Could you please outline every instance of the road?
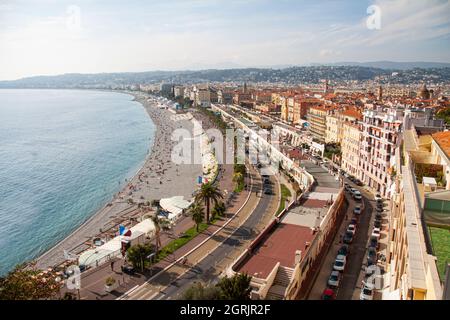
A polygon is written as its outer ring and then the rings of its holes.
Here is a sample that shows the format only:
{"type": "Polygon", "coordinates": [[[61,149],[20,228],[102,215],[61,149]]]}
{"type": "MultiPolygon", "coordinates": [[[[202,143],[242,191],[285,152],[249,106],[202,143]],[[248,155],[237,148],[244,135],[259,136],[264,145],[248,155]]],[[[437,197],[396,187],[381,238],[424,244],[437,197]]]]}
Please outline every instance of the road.
{"type": "MultiPolygon", "coordinates": [[[[164,299],[168,297],[172,297],[175,299],[180,299],[184,291],[196,281],[209,282],[214,282],[218,280],[218,275],[215,266],[218,262],[233,252],[237,247],[245,245],[245,240],[249,240],[254,238],[257,235],[254,229],[255,227],[267,212],[270,203],[274,197],[274,195],[263,195],[261,198],[259,203],[256,208],[243,225],[233,232],[230,237],[223,242],[219,247],[212,252],[204,259],[169,286],[159,295],[154,298],[159,299],[164,299]]],[[[275,178],[271,177],[272,183],[275,183],[275,178]]],[[[261,188],[259,185],[257,188],[261,188]]]]}
{"type": "MultiPolygon", "coordinates": [[[[365,195],[363,195],[363,200],[364,210],[360,216],[358,225],[353,242],[350,246],[350,253],[348,257],[346,268],[343,274],[339,291],[337,297],[338,300],[351,300],[354,295],[355,288],[361,287],[361,283],[359,281],[361,270],[366,261],[367,241],[368,243],[370,228],[370,224],[372,217],[372,210],[373,206],[365,195]]],[[[346,194],[348,201],[354,204],[350,206],[352,211],[355,206],[355,203],[349,194],[346,194]]],[[[349,222],[348,220],[343,220],[344,230],[348,226],[349,222]]],[[[348,217],[352,217],[353,213],[351,211],[347,213],[348,217]]],[[[342,231],[340,230],[340,235],[342,235],[342,231]]]]}

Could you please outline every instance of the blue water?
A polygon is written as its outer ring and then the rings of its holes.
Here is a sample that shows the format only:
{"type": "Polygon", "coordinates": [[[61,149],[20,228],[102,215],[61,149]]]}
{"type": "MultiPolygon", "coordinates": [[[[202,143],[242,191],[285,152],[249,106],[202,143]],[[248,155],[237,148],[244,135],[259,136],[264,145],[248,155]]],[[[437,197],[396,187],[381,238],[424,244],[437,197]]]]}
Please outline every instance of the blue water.
{"type": "Polygon", "coordinates": [[[114,194],[119,191],[126,178],[131,178],[141,166],[153,141],[155,127],[142,106],[129,95],[119,93],[75,90],[0,90],[0,275],[10,270],[17,264],[35,258],[68,235],[111,199],[114,194]]]}

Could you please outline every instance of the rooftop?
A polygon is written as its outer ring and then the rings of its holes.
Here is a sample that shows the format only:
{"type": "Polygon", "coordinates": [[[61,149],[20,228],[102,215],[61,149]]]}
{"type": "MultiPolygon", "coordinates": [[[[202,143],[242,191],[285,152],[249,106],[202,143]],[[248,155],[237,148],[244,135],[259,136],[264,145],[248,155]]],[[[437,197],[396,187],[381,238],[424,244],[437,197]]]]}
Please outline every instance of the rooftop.
{"type": "Polygon", "coordinates": [[[450,158],[450,131],[445,131],[443,132],[439,132],[432,134],[432,137],[440,147],[447,156],[448,157],[450,158]]]}
{"type": "Polygon", "coordinates": [[[278,262],[284,267],[294,268],[296,250],[300,250],[303,257],[307,250],[307,243],[311,242],[315,236],[309,227],[302,226],[285,223],[280,223],[277,227],[272,230],[267,236],[263,238],[259,244],[255,249],[254,253],[247,258],[241,265],[238,272],[244,272],[254,277],[265,279],[273,269],[278,262]]]}

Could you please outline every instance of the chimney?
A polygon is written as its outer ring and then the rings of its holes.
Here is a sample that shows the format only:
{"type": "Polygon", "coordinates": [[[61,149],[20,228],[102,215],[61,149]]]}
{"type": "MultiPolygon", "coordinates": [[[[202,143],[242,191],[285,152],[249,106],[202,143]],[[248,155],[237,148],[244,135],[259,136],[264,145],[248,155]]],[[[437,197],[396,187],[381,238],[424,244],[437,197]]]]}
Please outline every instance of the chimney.
{"type": "Polygon", "coordinates": [[[295,265],[299,264],[302,258],[302,254],[301,250],[296,250],[295,255],[295,265]]]}

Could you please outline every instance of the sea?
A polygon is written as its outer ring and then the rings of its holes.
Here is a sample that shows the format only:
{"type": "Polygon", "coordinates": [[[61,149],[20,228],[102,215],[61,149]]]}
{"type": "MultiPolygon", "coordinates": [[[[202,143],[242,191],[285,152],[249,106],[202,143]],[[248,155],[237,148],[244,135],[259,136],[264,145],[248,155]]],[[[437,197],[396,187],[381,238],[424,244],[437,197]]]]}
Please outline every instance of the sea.
{"type": "Polygon", "coordinates": [[[79,90],[0,89],[0,276],[4,275],[17,265],[37,257],[66,237],[108,202],[141,167],[151,149],[156,128],[141,104],[133,100],[133,96],[116,92],[79,90]]]}

